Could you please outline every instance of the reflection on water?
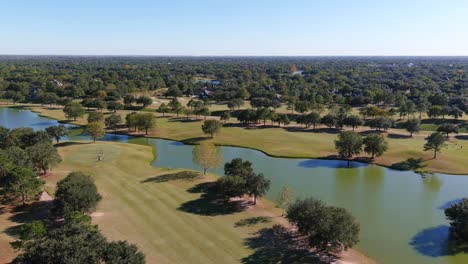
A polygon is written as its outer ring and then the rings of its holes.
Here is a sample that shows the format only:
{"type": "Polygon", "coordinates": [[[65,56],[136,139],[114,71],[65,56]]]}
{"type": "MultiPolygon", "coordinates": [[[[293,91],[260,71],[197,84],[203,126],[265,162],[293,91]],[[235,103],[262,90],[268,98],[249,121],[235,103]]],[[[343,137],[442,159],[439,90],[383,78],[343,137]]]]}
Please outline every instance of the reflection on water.
{"type": "MultiPolygon", "coordinates": [[[[312,196],[323,200],[331,205],[345,207],[355,216],[361,225],[361,230],[359,248],[381,263],[468,263],[468,254],[460,254],[453,256],[446,253],[461,252],[448,247],[448,223],[442,210],[458,199],[468,196],[468,177],[436,174],[423,178],[418,174],[407,171],[397,171],[374,165],[356,162],[351,162],[351,168],[347,168],[347,161],[329,160],[272,158],[256,150],[230,147],[221,147],[225,163],[237,157],[252,161],[255,172],[263,172],[272,182],[271,188],[267,195],[268,199],[275,200],[282,186],[287,185],[293,189],[296,197],[300,198],[312,196]]],[[[178,142],[156,139],[136,138],[123,135],[108,134],[102,139],[108,141],[127,142],[154,146],[157,154],[152,166],[173,168],[201,169],[192,162],[192,147],[178,142]]],[[[43,129],[50,125],[57,125],[56,121],[40,117],[31,112],[8,109],[0,109],[0,125],[11,128],[25,126],[30,126],[36,129],[43,129]]],[[[80,129],[71,129],[70,139],[86,139],[80,129]]],[[[210,171],[222,176],[224,169],[218,168],[210,171]]]]}

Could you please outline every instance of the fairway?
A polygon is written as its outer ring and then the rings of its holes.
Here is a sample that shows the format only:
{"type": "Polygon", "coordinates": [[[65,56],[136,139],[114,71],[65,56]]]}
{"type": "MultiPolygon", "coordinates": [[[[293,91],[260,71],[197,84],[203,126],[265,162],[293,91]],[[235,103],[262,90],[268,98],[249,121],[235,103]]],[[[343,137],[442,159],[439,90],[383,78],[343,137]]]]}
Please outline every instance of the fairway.
{"type": "Polygon", "coordinates": [[[137,244],[142,251],[146,254],[148,263],[235,263],[254,252],[244,245],[244,239],[248,237],[259,228],[269,224],[263,224],[253,227],[234,227],[236,222],[255,215],[248,211],[234,214],[205,215],[186,212],[178,209],[182,204],[191,201],[196,201],[200,198],[200,194],[187,191],[191,187],[214,178],[210,176],[205,179],[187,180],[170,180],[170,175],[178,175],[176,170],[168,170],[152,168],[148,163],[152,160],[151,147],[128,144],[107,143],[89,144],[78,144],[58,148],[64,158],[64,162],[47,181],[47,188],[52,191],[56,182],[71,171],[79,170],[93,175],[103,199],[94,214],[94,221],[109,239],[121,240],[125,239],[137,244]],[[103,161],[98,162],[96,158],[101,149],[106,155],[103,161]],[[153,177],[164,175],[160,182],[153,177]]]}

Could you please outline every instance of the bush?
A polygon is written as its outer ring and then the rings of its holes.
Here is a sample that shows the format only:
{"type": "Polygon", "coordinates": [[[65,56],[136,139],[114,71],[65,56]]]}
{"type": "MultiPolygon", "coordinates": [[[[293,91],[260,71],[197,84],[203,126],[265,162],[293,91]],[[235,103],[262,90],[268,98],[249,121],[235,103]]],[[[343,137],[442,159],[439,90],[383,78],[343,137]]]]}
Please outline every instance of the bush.
{"type": "Polygon", "coordinates": [[[55,194],[55,208],[58,213],[62,215],[76,211],[84,213],[90,213],[94,211],[98,203],[102,198],[100,194],[98,193],[96,185],[91,177],[80,172],[73,172],[57,183],[57,190],[55,194]]]}

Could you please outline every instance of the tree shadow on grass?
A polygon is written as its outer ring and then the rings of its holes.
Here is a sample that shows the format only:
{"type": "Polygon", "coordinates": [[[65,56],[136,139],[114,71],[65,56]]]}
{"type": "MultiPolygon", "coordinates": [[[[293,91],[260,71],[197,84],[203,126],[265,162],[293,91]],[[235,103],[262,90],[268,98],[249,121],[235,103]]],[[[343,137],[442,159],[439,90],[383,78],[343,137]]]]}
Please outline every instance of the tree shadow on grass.
{"type": "Polygon", "coordinates": [[[271,222],[271,217],[264,216],[260,216],[258,217],[254,217],[243,219],[239,221],[234,224],[234,227],[240,227],[249,226],[247,227],[253,226],[258,224],[267,223],[271,222]]]}
{"type": "Polygon", "coordinates": [[[433,257],[438,257],[455,255],[461,253],[468,253],[468,243],[464,243],[458,242],[452,239],[450,233],[450,227],[442,225],[440,226],[424,229],[415,235],[412,239],[409,244],[418,252],[426,256],[433,257]]]}
{"type": "Polygon", "coordinates": [[[245,239],[245,245],[256,252],[240,260],[243,263],[247,264],[270,263],[312,263],[316,264],[323,263],[330,263],[327,261],[323,261],[317,256],[312,253],[303,239],[298,238],[294,233],[279,225],[275,225],[274,227],[262,229],[255,233],[255,236],[245,239]]]}
{"type": "Polygon", "coordinates": [[[408,134],[400,134],[390,133],[386,136],[389,138],[396,139],[404,139],[413,138],[408,134]]]}
{"type": "Polygon", "coordinates": [[[224,215],[236,213],[243,211],[249,205],[244,201],[226,201],[221,199],[217,196],[214,182],[205,182],[192,187],[187,190],[190,193],[201,193],[200,197],[197,199],[185,202],[179,206],[178,210],[193,214],[209,216],[224,215]]]}
{"type": "Polygon", "coordinates": [[[184,171],[180,172],[165,174],[153,177],[151,177],[141,181],[141,183],[151,183],[151,182],[155,183],[159,183],[171,181],[180,180],[192,180],[196,179],[199,175],[199,173],[190,171],[184,171]]]}
{"type": "Polygon", "coordinates": [[[37,220],[41,220],[45,221],[49,219],[51,209],[53,205],[53,201],[38,201],[25,206],[18,206],[11,210],[13,214],[9,219],[9,220],[18,224],[14,226],[7,228],[4,231],[6,234],[14,237],[18,236],[22,226],[27,223],[37,220]]]}
{"type": "Polygon", "coordinates": [[[71,141],[68,141],[64,142],[56,143],[54,146],[58,148],[59,147],[65,147],[77,145],[82,145],[91,144],[91,142],[83,142],[71,141]]]}
{"type": "Polygon", "coordinates": [[[368,130],[360,131],[359,134],[365,136],[363,135],[376,134],[384,134],[387,132],[383,130],[370,129],[368,130]]]}

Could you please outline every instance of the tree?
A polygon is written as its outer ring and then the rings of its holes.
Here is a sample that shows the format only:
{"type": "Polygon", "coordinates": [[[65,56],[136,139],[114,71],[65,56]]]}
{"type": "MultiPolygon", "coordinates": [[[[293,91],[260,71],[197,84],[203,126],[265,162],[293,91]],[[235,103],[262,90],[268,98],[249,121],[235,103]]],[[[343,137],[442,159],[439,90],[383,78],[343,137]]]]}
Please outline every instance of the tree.
{"type": "Polygon", "coordinates": [[[458,126],[457,126],[453,124],[443,124],[437,128],[437,131],[440,132],[445,133],[447,138],[449,138],[449,134],[452,133],[458,134],[458,126]]]}
{"type": "Polygon", "coordinates": [[[64,263],[77,264],[83,263],[94,264],[102,263],[102,258],[103,252],[106,246],[106,240],[96,227],[82,224],[76,224],[70,225],[66,224],[58,228],[52,229],[45,234],[33,240],[25,245],[22,253],[14,259],[13,263],[18,264],[23,264],[34,263],[43,264],[47,263],[54,264],[64,263]]]}
{"type": "Polygon", "coordinates": [[[194,146],[193,151],[193,162],[203,168],[203,174],[206,175],[207,170],[211,168],[215,168],[220,166],[222,161],[222,154],[220,148],[211,143],[203,142],[198,145],[194,146]]]}
{"type": "Polygon", "coordinates": [[[221,122],[217,120],[205,120],[201,127],[204,134],[210,134],[211,138],[213,138],[215,133],[216,134],[219,133],[222,127],[223,126],[221,122]]]}
{"type": "Polygon", "coordinates": [[[21,228],[19,235],[19,239],[10,243],[10,244],[14,249],[18,250],[24,248],[27,244],[31,242],[35,239],[38,239],[45,236],[47,233],[47,229],[42,221],[38,220],[37,220],[32,221],[32,222],[24,224],[21,228]]]}
{"type": "Polygon", "coordinates": [[[414,118],[407,120],[404,125],[405,129],[409,132],[411,137],[413,136],[413,133],[417,133],[421,130],[421,126],[420,121],[421,120],[414,118]]]}
{"type": "MultiPolygon", "coordinates": [[[[4,149],[0,149],[0,155],[7,159],[8,161],[7,163],[11,162],[14,166],[29,168],[33,168],[33,166],[28,153],[24,150],[21,148],[17,146],[11,146],[4,149]]],[[[0,170],[0,179],[1,177],[1,168],[0,170]]]]}
{"type": "Polygon", "coordinates": [[[113,114],[105,118],[105,123],[106,127],[113,128],[114,128],[119,125],[122,121],[121,115],[113,114]]]}
{"type": "Polygon", "coordinates": [[[430,150],[434,152],[433,158],[436,159],[437,157],[437,153],[440,152],[443,147],[446,147],[446,138],[439,132],[434,132],[426,138],[426,143],[424,146],[424,151],[426,151],[430,150]]]}
{"type": "Polygon", "coordinates": [[[93,140],[93,142],[96,142],[97,139],[102,138],[105,134],[105,130],[104,125],[100,122],[93,122],[86,125],[86,133],[90,135],[90,136],[93,140]]]}
{"type": "Polygon", "coordinates": [[[369,154],[370,154],[372,159],[376,156],[378,157],[383,155],[383,154],[388,148],[388,144],[384,137],[382,135],[376,134],[368,134],[363,140],[364,147],[364,151],[369,154]]]}
{"type": "Polygon", "coordinates": [[[266,121],[270,115],[271,110],[269,108],[265,107],[260,109],[259,109],[256,111],[257,119],[262,120],[263,120],[263,124],[264,126],[266,125],[266,121]]]}
{"type": "Polygon", "coordinates": [[[105,101],[98,99],[94,99],[92,105],[93,103],[93,107],[97,108],[98,110],[102,112],[103,109],[107,107],[107,103],[105,101]]]}
{"type": "Polygon", "coordinates": [[[300,234],[307,237],[310,246],[315,248],[317,252],[335,252],[348,249],[355,245],[359,240],[359,233],[360,229],[358,224],[355,219],[349,212],[342,208],[327,206],[321,201],[313,198],[309,198],[304,200],[298,200],[287,209],[287,218],[290,223],[296,226],[300,234]]]}
{"type": "Polygon", "coordinates": [[[29,168],[17,167],[12,168],[14,169],[9,170],[3,180],[4,182],[4,190],[7,196],[14,198],[20,198],[23,205],[25,205],[27,201],[38,196],[38,195],[42,190],[42,186],[44,185],[44,181],[38,178],[36,174],[29,168]]]}
{"type": "Polygon", "coordinates": [[[47,92],[42,94],[41,94],[38,99],[41,104],[47,104],[51,105],[56,103],[57,102],[59,98],[57,94],[52,92],[47,92]]]}
{"type": "Polygon", "coordinates": [[[392,123],[392,121],[390,118],[383,116],[378,116],[368,121],[368,124],[371,129],[375,129],[378,131],[383,130],[381,129],[386,130],[391,127],[392,123]]]}
{"type": "Polygon", "coordinates": [[[311,106],[309,102],[305,101],[297,101],[294,106],[294,108],[297,112],[301,113],[305,113],[305,112],[309,111],[309,110],[311,106]]]}
{"type": "Polygon", "coordinates": [[[126,241],[114,241],[116,242],[111,242],[107,244],[104,250],[103,260],[105,263],[120,264],[145,264],[145,255],[141,252],[138,249],[134,244],[130,244],[126,241]]]}
{"type": "Polygon", "coordinates": [[[135,132],[137,130],[138,122],[138,113],[134,112],[127,114],[125,120],[126,118],[126,125],[130,130],[130,128],[134,128],[135,132]]]}
{"type": "Polygon", "coordinates": [[[50,169],[58,165],[62,160],[56,149],[51,142],[41,142],[27,148],[27,152],[28,152],[32,163],[34,167],[39,170],[42,170],[45,175],[48,169],[50,169]]]}
{"type": "Polygon", "coordinates": [[[136,100],[135,96],[134,96],[130,94],[127,94],[123,96],[124,104],[128,106],[130,106],[133,102],[137,101],[136,100]]]}
{"type": "Polygon", "coordinates": [[[270,180],[266,179],[262,173],[258,174],[253,174],[248,177],[246,182],[247,194],[248,194],[254,198],[254,205],[256,204],[258,196],[259,197],[260,197],[264,196],[269,189],[271,184],[270,180]]]}
{"type": "Polygon", "coordinates": [[[221,120],[225,123],[230,120],[231,116],[229,112],[226,111],[222,113],[220,117],[220,121],[221,120]]]}
{"type": "Polygon", "coordinates": [[[277,121],[280,127],[282,123],[284,125],[289,125],[290,123],[290,122],[289,118],[287,114],[277,114],[276,123],[277,121]]]}
{"type": "Polygon", "coordinates": [[[355,115],[351,115],[344,118],[343,123],[344,125],[352,127],[352,128],[354,132],[355,128],[363,124],[363,122],[361,118],[359,116],[355,115]]]}
{"type": "Polygon", "coordinates": [[[65,136],[68,135],[68,131],[66,127],[63,125],[61,124],[57,126],[52,126],[48,127],[45,129],[47,133],[48,133],[50,137],[55,139],[57,144],[58,142],[59,144],[60,139],[65,136]]]}
{"type": "Polygon", "coordinates": [[[124,109],[124,106],[120,103],[116,101],[110,101],[112,102],[108,102],[107,107],[108,110],[114,112],[114,114],[117,110],[121,110],[124,109]]]}
{"type": "Polygon", "coordinates": [[[94,211],[98,203],[102,198],[100,194],[98,193],[96,185],[91,177],[81,172],[72,172],[63,179],[57,183],[57,189],[55,195],[55,209],[59,214],[64,215],[75,211],[85,213],[90,213],[94,211]]]}
{"type": "Polygon", "coordinates": [[[195,114],[198,115],[203,115],[205,120],[208,115],[210,115],[210,112],[208,108],[206,107],[202,107],[200,108],[196,108],[194,111],[195,114]]]}
{"type": "Polygon", "coordinates": [[[438,117],[443,114],[442,113],[443,111],[442,106],[438,105],[435,105],[431,106],[428,110],[427,115],[430,117],[438,117]]]}
{"type": "Polygon", "coordinates": [[[362,145],[363,143],[362,139],[360,135],[354,132],[348,131],[344,131],[339,134],[337,140],[335,140],[335,148],[337,149],[339,156],[340,156],[347,159],[348,161],[348,168],[350,164],[349,158],[350,159],[354,155],[356,155],[360,153],[362,149],[362,145]]]}
{"type": "Polygon", "coordinates": [[[321,123],[329,128],[336,126],[336,121],[337,123],[336,116],[331,114],[326,114],[328,115],[323,116],[321,120],[321,123]]]}
{"type": "Polygon", "coordinates": [[[450,222],[451,232],[454,238],[465,243],[468,242],[468,198],[463,198],[462,200],[456,203],[451,205],[450,207],[445,209],[445,213],[446,217],[450,222]]]}
{"type": "Polygon", "coordinates": [[[101,112],[91,112],[88,114],[87,121],[88,123],[99,122],[105,121],[104,120],[104,114],[101,112]]]}
{"type": "Polygon", "coordinates": [[[289,206],[291,203],[293,199],[294,194],[292,189],[288,186],[286,185],[282,187],[279,193],[277,200],[277,202],[280,208],[281,208],[285,211],[289,206]]]}
{"type": "Polygon", "coordinates": [[[224,164],[224,174],[227,176],[240,176],[246,179],[246,175],[250,175],[254,173],[252,166],[252,163],[249,161],[245,161],[240,158],[236,158],[224,164]]]}
{"type": "Polygon", "coordinates": [[[76,119],[83,116],[85,112],[85,110],[79,103],[75,102],[71,102],[66,105],[65,106],[63,110],[65,114],[68,119],[72,119],[76,121],[76,119]]]}
{"type": "Polygon", "coordinates": [[[145,113],[143,114],[138,114],[137,117],[137,125],[139,129],[144,130],[145,130],[145,135],[149,134],[148,133],[148,130],[154,128],[156,125],[156,121],[152,113],[145,113]]]}
{"type": "Polygon", "coordinates": [[[106,263],[121,264],[127,263],[138,264],[146,263],[144,254],[140,252],[136,246],[124,241],[107,242],[105,238],[99,231],[98,226],[91,224],[91,217],[79,212],[71,212],[65,216],[63,221],[58,225],[50,225],[48,230],[42,221],[34,221],[25,225],[22,229],[20,235],[20,239],[11,243],[15,249],[22,249],[22,253],[14,259],[12,263],[22,264],[33,263],[48,263],[57,264],[62,263],[79,264],[83,263],[96,264],[106,263]]]}
{"type": "Polygon", "coordinates": [[[455,117],[453,118],[457,119],[463,116],[463,111],[457,107],[455,105],[453,108],[452,106],[448,112],[449,115],[455,117]]]}
{"type": "Polygon", "coordinates": [[[242,177],[238,176],[230,176],[228,177],[221,177],[217,180],[216,185],[218,192],[218,194],[222,197],[227,201],[231,198],[244,196],[245,192],[245,188],[246,182],[242,177]]]}
{"type": "Polygon", "coordinates": [[[163,103],[158,107],[157,112],[158,112],[163,114],[163,118],[168,111],[169,111],[169,107],[164,103],[163,103]]]}
{"type": "Polygon", "coordinates": [[[181,112],[183,108],[181,103],[178,101],[176,97],[175,97],[169,102],[168,106],[172,109],[171,110],[176,113],[177,117],[179,117],[179,113],[181,112]]]}
{"type": "Polygon", "coordinates": [[[240,107],[244,105],[244,100],[239,98],[235,98],[237,99],[233,99],[227,102],[227,107],[232,110],[236,109],[237,107],[238,111],[240,107]]]}
{"type": "Polygon", "coordinates": [[[153,100],[149,97],[145,96],[141,96],[136,99],[136,103],[139,104],[143,105],[143,109],[144,108],[152,104],[153,102],[153,100]]]}

